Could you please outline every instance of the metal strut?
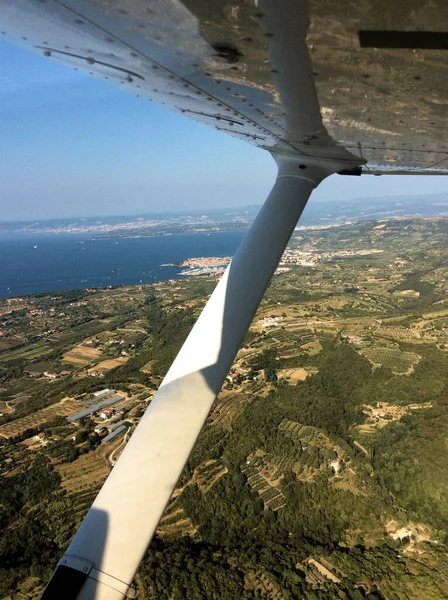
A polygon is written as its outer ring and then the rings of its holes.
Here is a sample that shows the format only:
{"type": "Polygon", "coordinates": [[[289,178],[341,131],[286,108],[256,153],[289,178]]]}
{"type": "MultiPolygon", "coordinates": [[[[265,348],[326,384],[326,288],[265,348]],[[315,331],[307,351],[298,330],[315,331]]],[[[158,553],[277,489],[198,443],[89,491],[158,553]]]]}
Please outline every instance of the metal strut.
{"type": "Polygon", "coordinates": [[[279,170],[275,185],[180,351],[117,463],[101,490],[58,566],[42,596],[43,600],[66,598],[81,600],[118,600],[132,595],[131,583],[196,440],[207,417],[294,229],[311,193],[321,180],[344,167],[339,162],[285,155],[275,155],[279,170]],[[70,589],[69,580],[74,579],[79,583],[70,589]]]}

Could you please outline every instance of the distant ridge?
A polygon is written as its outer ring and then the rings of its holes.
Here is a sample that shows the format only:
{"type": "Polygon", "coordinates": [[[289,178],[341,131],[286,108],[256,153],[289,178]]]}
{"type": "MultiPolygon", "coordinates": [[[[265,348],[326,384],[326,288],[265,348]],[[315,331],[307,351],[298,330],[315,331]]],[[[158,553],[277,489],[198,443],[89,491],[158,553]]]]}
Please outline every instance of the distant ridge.
{"type": "MultiPolygon", "coordinates": [[[[177,212],[137,214],[132,216],[120,215],[114,216],[80,217],[25,221],[0,221],[0,234],[17,233],[81,233],[107,235],[123,235],[127,233],[143,235],[156,235],[182,233],[193,233],[197,230],[224,230],[247,229],[260,209],[261,204],[234,208],[230,207],[210,210],[196,210],[177,212]]],[[[337,224],[362,220],[373,220],[402,217],[425,217],[448,216],[448,194],[437,193],[425,195],[420,194],[410,195],[371,197],[357,197],[345,200],[311,200],[303,213],[300,224],[304,226],[337,224]]]]}

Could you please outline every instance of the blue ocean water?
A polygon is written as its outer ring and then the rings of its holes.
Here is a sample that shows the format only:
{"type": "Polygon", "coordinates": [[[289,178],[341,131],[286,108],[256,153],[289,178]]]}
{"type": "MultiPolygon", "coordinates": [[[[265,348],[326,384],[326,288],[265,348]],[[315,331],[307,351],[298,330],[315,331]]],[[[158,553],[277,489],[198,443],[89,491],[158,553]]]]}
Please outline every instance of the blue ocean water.
{"type": "Polygon", "coordinates": [[[188,258],[214,256],[221,257],[233,255],[245,234],[244,230],[203,234],[191,234],[135,238],[104,238],[96,239],[78,234],[6,235],[0,236],[0,294],[1,298],[61,290],[157,282],[178,277],[181,271],[179,267],[164,267],[163,264],[179,262],[188,258]]]}

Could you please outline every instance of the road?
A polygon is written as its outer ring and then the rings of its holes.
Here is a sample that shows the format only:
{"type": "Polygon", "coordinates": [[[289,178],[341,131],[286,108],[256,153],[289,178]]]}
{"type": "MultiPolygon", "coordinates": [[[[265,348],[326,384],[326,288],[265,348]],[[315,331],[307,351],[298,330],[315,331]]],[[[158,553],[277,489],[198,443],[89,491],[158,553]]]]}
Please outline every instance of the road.
{"type": "Polygon", "coordinates": [[[353,441],[354,445],[368,456],[369,456],[369,453],[364,446],[363,446],[357,441],[353,441]]]}
{"type": "Polygon", "coordinates": [[[119,450],[126,444],[129,430],[127,430],[125,434],[121,444],[114,449],[111,453],[108,458],[109,462],[112,467],[115,465],[116,461],[113,460],[115,453],[119,450]]]}

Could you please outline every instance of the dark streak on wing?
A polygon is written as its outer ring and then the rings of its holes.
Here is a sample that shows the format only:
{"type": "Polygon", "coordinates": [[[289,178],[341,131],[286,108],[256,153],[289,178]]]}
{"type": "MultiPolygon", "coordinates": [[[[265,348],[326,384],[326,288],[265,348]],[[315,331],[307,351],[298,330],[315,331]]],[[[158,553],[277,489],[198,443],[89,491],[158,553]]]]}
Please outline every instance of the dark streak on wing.
{"type": "Polygon", "coordinates": [[[363,30],[359,32],[360,48],[385,48],[408,49],[448,50],[448,32],[426,31],[385,31],[363,30]]]}

